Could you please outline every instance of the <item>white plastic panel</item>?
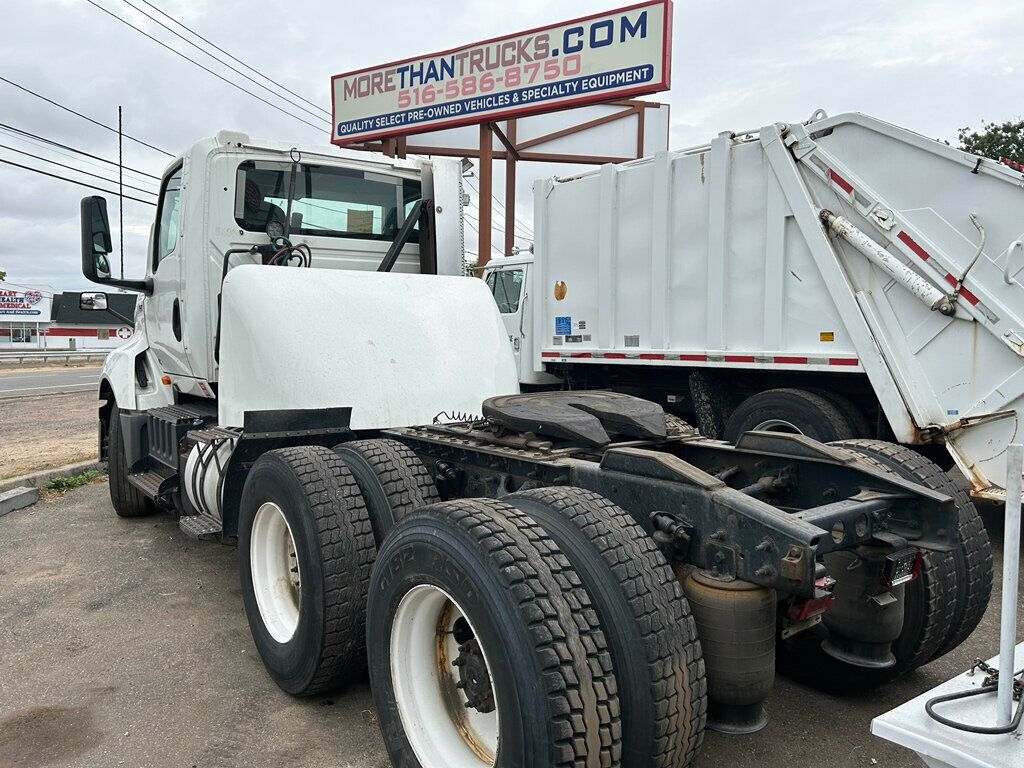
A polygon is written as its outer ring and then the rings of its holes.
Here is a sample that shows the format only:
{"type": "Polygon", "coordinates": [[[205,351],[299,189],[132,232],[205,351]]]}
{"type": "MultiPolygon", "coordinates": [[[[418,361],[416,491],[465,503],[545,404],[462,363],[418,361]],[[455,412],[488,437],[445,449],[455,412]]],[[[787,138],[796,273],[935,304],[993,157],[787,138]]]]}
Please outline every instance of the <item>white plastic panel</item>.
{"type": "Polygon", "coordinates": [[[491,396],[518,392],[517,374],[504,325],[484,281],[474,278],[254,266],[245,264],[230,271],[224,284],[219,415],[221,426],[242,426],[245,410],[308,409],[351,406],[353,429],[372,429],[427,424],[441,411],[480,414],[482,401],[491,396]]]}

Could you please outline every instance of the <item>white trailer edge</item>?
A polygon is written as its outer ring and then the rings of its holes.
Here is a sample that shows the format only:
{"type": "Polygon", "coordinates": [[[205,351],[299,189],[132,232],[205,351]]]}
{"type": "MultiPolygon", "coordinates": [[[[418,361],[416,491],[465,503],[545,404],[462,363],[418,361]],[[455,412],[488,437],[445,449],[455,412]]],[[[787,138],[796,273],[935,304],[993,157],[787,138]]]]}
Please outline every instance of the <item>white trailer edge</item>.
{"type": "Polygon", "coordinates": [[[723,133],[707,145],[602,168],[576,177],[541,181],[535,185],[535,256],[494,260],[485,274],[504,316],[525,385],[623,388],[695,416],[705,435],[733,439],[751,428],[799,431],[824,441],[877,436],[916,446],[938,460],[942,445],[969,480],[975,495],[997,500],[1004,496],[1006,447],[1020,436],[1024,414],[1024,179],[1019,172],[859,113],[827,117],[819,110],[806,124],[777,124],[741,134],[723,133]]]}

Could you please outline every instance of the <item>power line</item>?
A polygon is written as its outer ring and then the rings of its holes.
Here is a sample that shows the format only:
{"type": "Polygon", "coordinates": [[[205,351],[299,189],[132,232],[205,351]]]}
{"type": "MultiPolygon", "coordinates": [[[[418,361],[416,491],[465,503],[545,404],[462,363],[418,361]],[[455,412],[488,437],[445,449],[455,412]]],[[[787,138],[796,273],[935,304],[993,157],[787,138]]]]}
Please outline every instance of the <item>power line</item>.
{"type": "MultiPolygon", "coordinates": [[[[519,225],[519,231],[524,239],[532,239],[534,236],[532,229],[518,218],[518,214],[513,216],[515,224],[519,225]]],[[[504,205],[498,196],[492,193],[492,200],[499,209],[499,213],[503,215],[505,211],[504,205]]],[[[465,177],[464,182],[476,193],[479,201],[480,195],[479,188],[471,181],[469,177],[465,177]]]]}
{"type": "MultiPolygon", "coordinates": [[[[111,183],[116,183],[116,180],[76,168],[73,166],[69,165],[12,147],[0,143],[0,148],[15,152],[45,162],[62,167],[75,172],[111,183]]],[[[156,196],[157,192],[128,184],[124,184],[125,187],[156,196]]]]}
{"type": "MultiPolygon", "coordinates": [[[[126,5],[180,39],[200,52],[244,78],[256,86],[281,99],[293,107],[299,109],[317,119],[323,120],[329,124],[329,120],[321,115],[315,113],[303,106],[295,103],[263,84],[257,81],[249,75],[234,67],[230,64],[215,56],[210,52],[142,9],[137,7],[127,0],[120,0],[126,5]]],[[[186,29],[188,28],[178,22],[172,17],[149,3],[145,3],[186,29]]],[[[204,41],[213,46],[213,44],[204,39],[204,41]]],[[[223,52],[223,50],[214,46],[214,47],[223,52]]],[[[278,87],[284,88],[275,82],[278,87]]],[[[191,30],[187,30],[195,35],[191,30]]]]}
{"type": "Polygon", "coordinates": [[[261,72],[238,57],[231,54],[212,41],[204,37],[194,30],[182,24],[179,20],[163,9],[146,0],[139,0],[142,2],[171,19],[178,27],[191,33],[207,44],[211,45],[232,60],[237,61],[248,70],[251,70],[265,80],[290,93],[298,99],[307,103],[327,115],[331,114],[320,105],[316,104],[261,72]]]}
{"type": "Polygon", "coordinates": [[[94,0],[85,0],[91,5],[171,52],[235,88],[280,112],[297,120],[318,131],[322,131],[324,127],[316,125],[293,113],[271,102],[230,80],[155,37],[134,24],[100,5],[94,0]]]}
{"type": "MultiPolygon", "coordinates": [[[[67,112],[114,133],[118,133],[117,129],[105,124],[38,93],[24,86],[14,82],[0,75],[0,80],[9,85],[31,95],[67,112]]],[[[124,137],[141,145],[171,157],[175,155],[135,137],[125,133],[124,137]]]]}
{"type": "MultiPolygon", "coordinates": [[[[55,147],[49,146],[42,141],[37,140],[19,135],[5,128],[0,127],[0,134],[16,141],[21,142],[33,148],[40,148],[52,152],[61,156],[71,158],[76,160],[82,164],[94,168],[106,170],[105,166],[99,164],[91,161],[78,158],[72,153],[55,147]]],[[[141,172],[128,168],[124,169],[139,176],[146,175],[141,172]]],[[[142,182],[142,179],[132,179],[142,182]]]]}
{"type": "MultiPolygon", "coordinates": [[[[15,127],[5,123],[0,122],[0,128],[22,135],[30,137],[51,145],[115,166],[119,166],[117,162],[61,143],[15,127]]],[[[125,168],[138,174],[144,176],[160,181],[160,177],[143,171],[125,166],[125,168]]]]}
{"type": "MultiPolygon", "coordinates": [[[[5,280],[2,286],[11,286],[28,290],[36,291],[45,296],[52,298],[57,294],[37,288],[36,287],[12,282],[5,280]]],[[[28,321],[31,322],[37,322],[35,321],[28,321]]],[[[44,321],[37,321],[40,322],[46,322],[44,321]]]]}
{"type": "MultiPolygon", "coordinates": [[[[505,207],[502,201],[497,195],[492,193],[492,200],[499,210],[499,214],[503,215],[505,211],[505,207]]],[[[463,180],[477,195],[479,201],[480,193],[479,188],[471,180],[467,175],[463,180]]],[[[515,222],[520,225],[520,228],[525,231],[529,231],[530,236],[532,236],[532,229],[518,218],[518,216],[514,216],[515,222]]]]}
{"type": "MultiPolygon", "coordinates": [[[[53,178],[115,196],[118,196],[118,192],[102,188],[83,182],[72,179],[18,163],[0,158],[0,163],[6,164],[53,178]]],[[[125,195],[123,199],[127,199],[153,206],[157,203],[125,195]]]]}
{"type": "Polygon", "coordinates": [[[271,78],[259,70],[243,61],[214,43],[210,40],[186,25],[167,12],[159,8],[147,0],[138,0],[170,19],[178,26],[186,30],[196,37],[256,74],[307,104],[318,109],[326,115],[330,115],[329,111],[289,89],[279,82],[271,78]]]}

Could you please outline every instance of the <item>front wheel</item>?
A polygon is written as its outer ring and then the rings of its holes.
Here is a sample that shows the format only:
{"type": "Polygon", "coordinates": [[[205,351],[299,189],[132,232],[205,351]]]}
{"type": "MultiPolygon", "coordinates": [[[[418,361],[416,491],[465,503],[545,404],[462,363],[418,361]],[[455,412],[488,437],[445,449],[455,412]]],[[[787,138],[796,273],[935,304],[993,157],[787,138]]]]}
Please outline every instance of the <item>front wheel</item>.
{"type": "Polygon", "coordinates": [[[155,504],[128,480],[129,468],[122,434],[119,407],[115,404],[111,406],[108,424],[108,484],[111,503],[117,515],[121,517],[135,517],[151,514],[155,509],[155,504]]]}
{"type": "Polygon", "coordinates": [[[295,695],[310,695],[335,688],[361,675],[365,668],[365,611],[368,581],[376,549],[369,517],[355,480],[334,452],[316,445],[268,451],[255,462],[246,480],[241,500],[238,541],[242,595],[254,642],[269,673],[282,690],[295,695]]]}

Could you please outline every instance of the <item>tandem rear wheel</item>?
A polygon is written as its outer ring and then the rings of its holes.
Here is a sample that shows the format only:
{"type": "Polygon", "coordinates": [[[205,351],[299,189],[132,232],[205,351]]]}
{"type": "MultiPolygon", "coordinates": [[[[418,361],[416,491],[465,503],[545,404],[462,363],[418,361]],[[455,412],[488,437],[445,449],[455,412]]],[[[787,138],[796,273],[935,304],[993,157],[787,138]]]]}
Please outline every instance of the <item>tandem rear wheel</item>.
{"type": "MultiPolygon", "coordinates": [[[[832,693],[851,693],[869,690],[891,681],[949,652],[965,640],[977,626],[987,606],[992,586],[992,557],[988,537],[977,511],[964,492],[935,464],[911,449],[877,440],[845,440],[832,445],[851,451],[878,468],[953,497],[960,516],[956,544],[952,552],[924,552],[918,577],[902,586],[901,614],[895,617],[900,627],[891,645],[891,658],[886,665],[869,668],[841,661],[832,634],[836,628],[821,625],[777,643],[777,671],[810,687],[832,693]]],[[[846,581],[856,577],[856,571],[871,567],[872,552],[866,551],[857,555],[864,567],[857,570],[855,562],[831,563],[837,594],[843,592],[846,581]]]]}

